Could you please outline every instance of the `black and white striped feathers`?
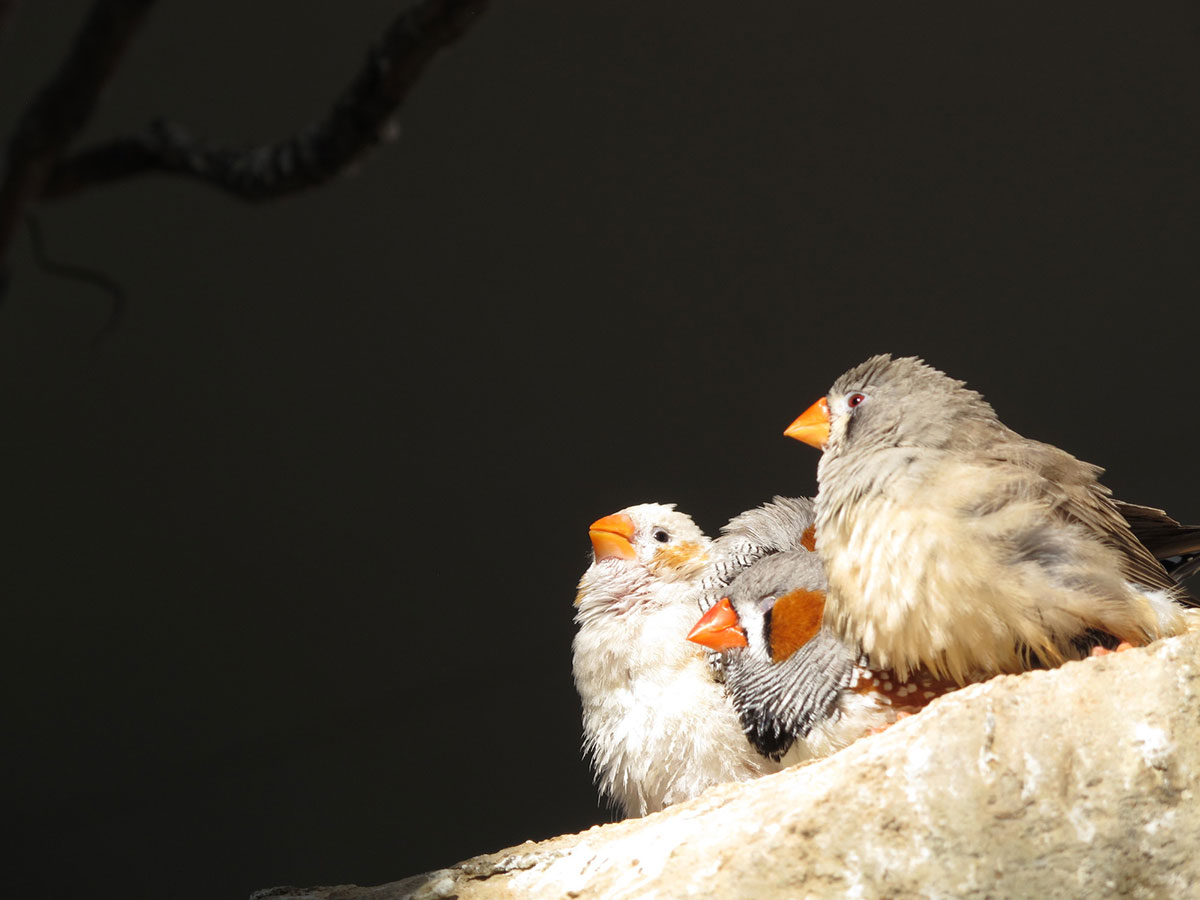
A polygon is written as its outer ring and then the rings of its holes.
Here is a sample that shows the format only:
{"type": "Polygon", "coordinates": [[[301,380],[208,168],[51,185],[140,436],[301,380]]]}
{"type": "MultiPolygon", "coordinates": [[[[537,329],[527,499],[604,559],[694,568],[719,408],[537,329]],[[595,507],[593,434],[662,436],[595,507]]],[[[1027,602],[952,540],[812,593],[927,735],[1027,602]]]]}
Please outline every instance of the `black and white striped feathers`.
{"type": "Polygon", "coordinates": [[[764,558],[734,580],[727,594],[745,635],[748,646],[725,652],[725,683],[750,742],[763,754],[776,759],[788,751],[795,741],[807,739],[813,730],[839,715],[838,706],[842,691],[849,685],[858,654],[821,625],[826,581],[818,557],[803,547],[764,558]],[[815,607],[808,610],[793,608],[805,602],[815,607]],[[786,619],[805,617],[804,624],[786,619]]]}

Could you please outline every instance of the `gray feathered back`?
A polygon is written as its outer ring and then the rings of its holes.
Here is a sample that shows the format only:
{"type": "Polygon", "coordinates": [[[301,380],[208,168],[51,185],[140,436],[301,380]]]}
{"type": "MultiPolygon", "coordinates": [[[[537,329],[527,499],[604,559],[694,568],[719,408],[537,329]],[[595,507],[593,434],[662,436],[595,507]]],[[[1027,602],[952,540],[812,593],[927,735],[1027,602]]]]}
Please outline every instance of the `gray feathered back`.
{"type": "Polygon", "coordinates": [[[739,514],[723,527],[712,548],[713,568],[711,574],[705,577],[699,602],[702,609],[706,610],[719,601],[732,581],[754,563],[766,556],[799,548],[805,533],[815,522],[813,501],[807,498],[776,497],[761,506],[739,514]]]}

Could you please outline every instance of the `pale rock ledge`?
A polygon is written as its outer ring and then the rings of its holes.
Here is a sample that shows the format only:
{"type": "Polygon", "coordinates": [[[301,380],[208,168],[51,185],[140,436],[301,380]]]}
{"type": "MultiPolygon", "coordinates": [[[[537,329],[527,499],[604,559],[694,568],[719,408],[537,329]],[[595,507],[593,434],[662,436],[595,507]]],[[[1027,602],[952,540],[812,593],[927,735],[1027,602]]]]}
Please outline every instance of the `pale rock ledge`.
{"type": "Polygon", "coordinates": [[[1066,665],[1059,670],[998,678],[939,699],[925,711],[830,758],[744,784],[724,785],[660,814],[523,845],[378,887],[273,888],[253,896],[304,900],[430,900],[434,898],[612,898],[741,897],[758,899],[819,897],[1067,898],[1200,896],[1200,633],[1128,652],[1066,665]]]}

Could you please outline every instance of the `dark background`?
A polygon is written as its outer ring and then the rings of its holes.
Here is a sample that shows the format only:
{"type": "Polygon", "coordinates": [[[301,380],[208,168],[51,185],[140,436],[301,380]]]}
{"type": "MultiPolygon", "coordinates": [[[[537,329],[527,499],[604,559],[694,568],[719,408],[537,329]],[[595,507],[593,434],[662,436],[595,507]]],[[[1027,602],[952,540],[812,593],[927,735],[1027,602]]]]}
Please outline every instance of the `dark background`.
{"type": "MultiPolygon", "coordinates": [[[[89,349],[109,310],[103,294],[39,270],[23,236],[0,317],[5,818],[21,827],[5,881],[29,897],[234,898],[273,884],[376,883],[604,820],[579,751],[578,707],[569,672],[573,586],[588,561],[587,523],[636,501],[676,501],[708,530],[775,493],[812,493],[817,454],[779,434],[842,370],[876,352],[916,353],[984,391],[1009,425],[1105,466],[1116,493],[1200,521],[1194,398],[1200,235],[1200,8],[1193,2],[1130,6],[869,4],[499,1],[463,40],[436,59],[403,111],[403,139],[372,156],[355,177],[270,205],[247,207],[198,184],[153,176],[42,208],[50,253],[114,276],[129,293],[129,311],[114,336],[89,349]]],[[[132,48],[87,136],[134,131],[160,113],[222,142],[266,142],[320,115],[399,4],[162,3],[132,48]]],[[[58,62],[86,3],[23,3],[0,51],[0,123],[6,126],[58,62]]]]}

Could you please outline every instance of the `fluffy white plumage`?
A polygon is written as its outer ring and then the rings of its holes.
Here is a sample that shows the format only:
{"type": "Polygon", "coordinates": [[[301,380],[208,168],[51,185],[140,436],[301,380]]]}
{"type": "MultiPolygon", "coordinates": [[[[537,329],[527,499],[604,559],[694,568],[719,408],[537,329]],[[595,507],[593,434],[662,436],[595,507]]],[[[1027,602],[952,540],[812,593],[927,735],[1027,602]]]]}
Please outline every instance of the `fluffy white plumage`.
{"type": "Polygon", "coordinates": [[[582,702],[585,749],[591,759],[601,791],[622,807],[627,816],[643,815],[690,798],[714,784],[757,777],[795,761],[789,758],[777,763],[757,753],[745,737],[737,716],[702,649],[684,639],[700,612],[698,601],[706,576],[712,577],[714,544],[689,517],[668,504],[642,504],[620,511],[628,519],[630,552],[623,557],[598,554],[581,579],[576,600],[578,632],[573,645],[573,677],[582,702]]]}

